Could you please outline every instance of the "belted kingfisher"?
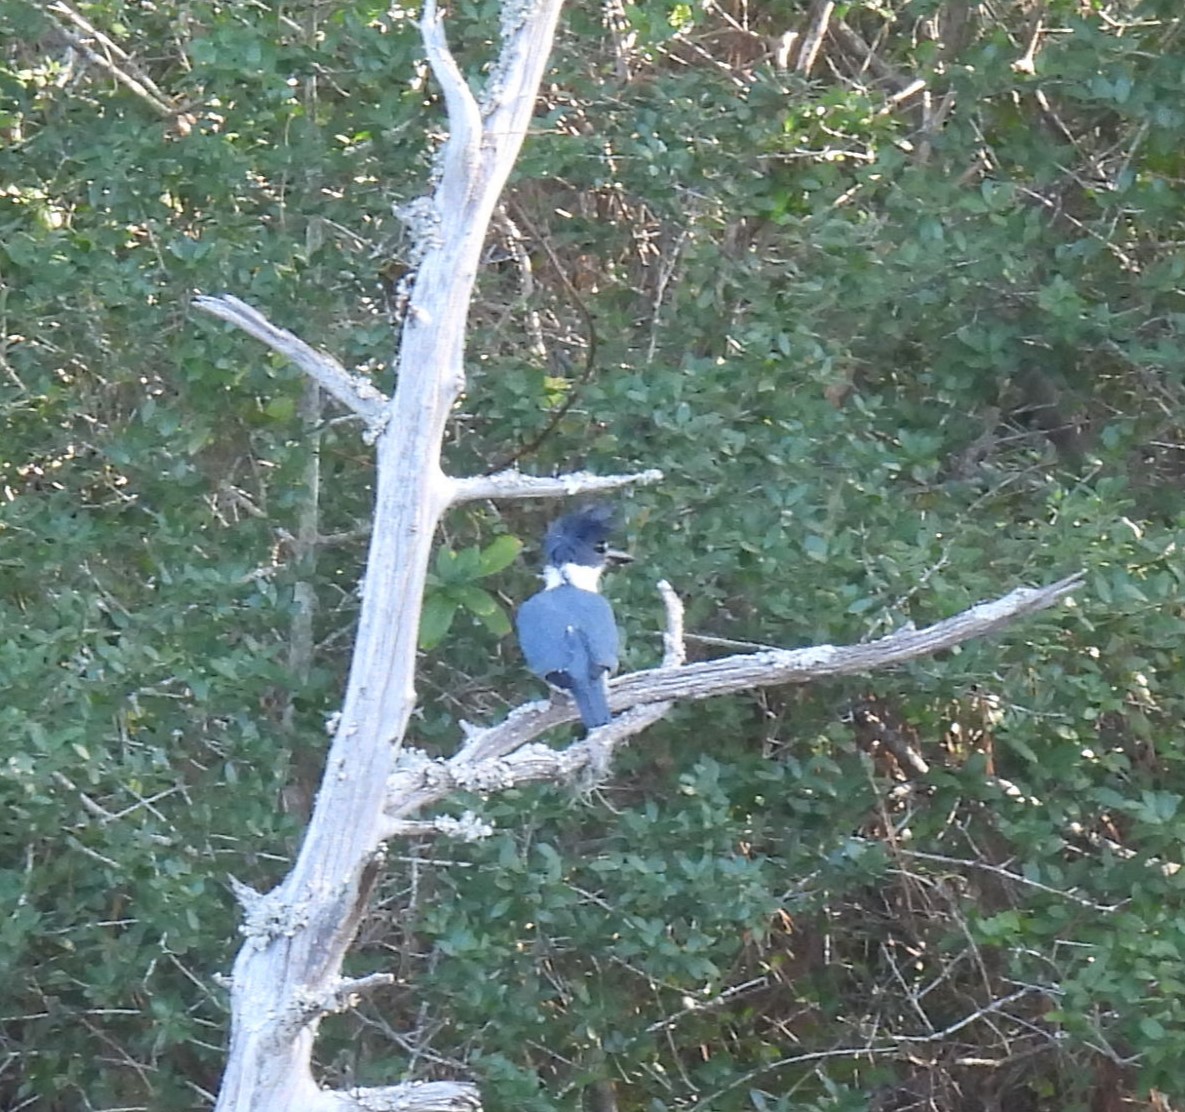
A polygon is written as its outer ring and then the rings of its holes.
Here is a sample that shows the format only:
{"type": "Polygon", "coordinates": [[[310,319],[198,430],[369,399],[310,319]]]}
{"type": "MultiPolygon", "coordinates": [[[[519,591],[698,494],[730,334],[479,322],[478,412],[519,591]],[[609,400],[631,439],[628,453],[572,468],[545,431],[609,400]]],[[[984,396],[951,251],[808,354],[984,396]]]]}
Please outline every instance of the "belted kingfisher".
{"type": "Polygon", "coordinates": [[[516,621],[520,644],[530,670],[554,686],[568,691],[575,701],[586,730],[607,724],[611,717],[607,700],[607,676],[618,666],[618,633],[611,605],[598,592],[600,575],[608,564],[630,562],[631,556],[609,549],[606,543],[614,522],[612,508],[599,505],[580,509],[557,520],[549,527],[543,542],[545,561],[543,590],[525,601],[518,611],[516,621]]]}

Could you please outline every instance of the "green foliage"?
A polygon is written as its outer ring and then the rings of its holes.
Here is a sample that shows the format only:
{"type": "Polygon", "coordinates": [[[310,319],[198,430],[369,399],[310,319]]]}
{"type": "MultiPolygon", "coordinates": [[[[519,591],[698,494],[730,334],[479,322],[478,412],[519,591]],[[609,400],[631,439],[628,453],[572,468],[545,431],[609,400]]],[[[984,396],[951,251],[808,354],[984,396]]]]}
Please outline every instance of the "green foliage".
{"type": "Polygon", "coordinates": [[[458,611],[465,611],[477,618],[495,637],[504,637],[511,631],[511,623],[506,611],[489,591],[477,585],[479,580],[493,576],[505,570],[516,558],[523,545],[516,537],[503,534],[483,548],[472,546],[456,552],[444,546],[438,549],[434,571],[427,576],[419,639],[420,648],[434,649],[449,632],[458,611]]]}
{"type": "MultiPolygon", "coordinates": [[[[1044,4],[1030,68],[1021,59],[1033,30],[1011,7],[904,1],[835,6],[869,51],[833,32],[809,77],[778,65],[770,44],[806,27],[816,5],[753,9],[638,2],[608,32],[592,9],[573,8],[470,315],[469,384],[445,448],[450,471],[664,468],[667,482],[623,498],[636,568],[609,580],[632,668],[657,661],[659,610],[649,579],[665,575],[685,595],[693,634],[780,646],[867,639],[1081,567],[1089,579],[1071,606],[899,672],[685,706],[635,744],[592,803],[543,789],[472,801],[499,829],[485,844],[397,852],[355,963],[396,970],[401,986],[328,1023],[319,1050],[326,1079],[379,1083],[404,1072],[479,1076],[488,1109],[592,1108],[607,1085],[623,1109],[791,1109],[1133,1106],[1151,1087],[1180,1101],[1182,756],[1182,402],[1181,52],[1174,4],[1044,4]],[[905,745],[925,757],[925,777],[894,756],[905,745]]],[[[86,4],[84,17],[127,53],[109,53],[55,6],[0,1],[0,728],[0,803],[12,820],[0,837],[0,965],[7,983],[0,1104],[14,1108],[204,1107],[218,1083],[225,1012],[212,975],[227,968],[236,940],[227,873],[264,888],[283,872],[347,663],[372,485],[353,424],[308,415],[301,378],[240,335],[187,313],[191,291],[233,291],[385,387],[407,248],[391,207],[423,191],[443,118],[409,17],[378,5],[86,4]],[[312,451],[321,469],[316,553],[299,548],[312,451]],[[138,79],[130,86],[69,42],[72,34],[138,79]],[[300,632],[308,593],[317,601],[310,641],[300,632]]],[[[460,720],[491,719],[535,688],[510,645],[508,611],[533,588],[516,537],[536,537],[553,510],[506,506],[453,514],[427,589],[416,744],[454,747],[460,720]]],[[[466,73],[483,80],[497,13],[474,3],[450,12],[449,33],[466,73]]]]}

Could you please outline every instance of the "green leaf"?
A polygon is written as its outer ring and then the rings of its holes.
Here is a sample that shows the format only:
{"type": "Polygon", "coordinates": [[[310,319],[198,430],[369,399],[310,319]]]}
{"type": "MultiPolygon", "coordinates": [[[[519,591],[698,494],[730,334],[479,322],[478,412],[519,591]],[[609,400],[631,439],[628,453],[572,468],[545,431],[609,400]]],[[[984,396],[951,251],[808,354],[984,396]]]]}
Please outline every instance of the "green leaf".
{"type": "Polygon", "coordinates": [[[475,546],[470,546],[457,553],[455,572],[455,578],[467,582],[477,579],[481,576],[481,551],[475,546]]]}
{"type": "Polygon", "coordinates": [[[1159,1041],[1165,1038],[1166,1030],[1163,1024],[1157,1019],[1153,1017],[1145,1017],[1140,1019],[1138,1025],[1141,1032],[1145,1037],[1152,1041],[1159,1041]]]}
{"type": "Polygon", "coordinates": [[[480,573],[483,577],[501,572],[516,559],[523,546],[523,542],[517,537],[510,534],[502,534],[480,551],[480,573]]]}
{"type": "Polygon", "coordinates": [[[268,400],[263,410],[269,418],[278,423],[289,422],[295,414],[296,406],[295,399],[288,395],[278,394],[268,400]]]}
{"type": "Polygon", "coordinates": [[[498,605],[492,612],[478,615],[479,620],[491,633],[500,638],[509,635],[513,628],[510,617],[502,606],[498,605]]]}
{"type": "Polygon", "coordinates": [[[442,546],[437,552],[435,562],[436,574],[442,584],[449,584],[458,578],[457,569],[457,555],[453,550],[442,546]]]}
{"type": "Polygon", "coordinates": [[[440,594],[429,596],[425,601],[421,617],[418,642],[421,649],[428,650],[436,647],[444,638],[451,626],[458,608],[458,603],[447,595],[440,594]]]}
{"type": "Polygon", "coordinates": [[[451,587],[447,595],[474,615],[480,617],[488,615],[499,609],[499,604],[489,592],[477,586],[464,585],[451,587]]]}
{"type": "Polygon", "coordinates": [[[817,562],[827,561],[829,550],[827,539],[817,534],[808,533],[803,542],[803,546],[808,557],[817,562]]]}

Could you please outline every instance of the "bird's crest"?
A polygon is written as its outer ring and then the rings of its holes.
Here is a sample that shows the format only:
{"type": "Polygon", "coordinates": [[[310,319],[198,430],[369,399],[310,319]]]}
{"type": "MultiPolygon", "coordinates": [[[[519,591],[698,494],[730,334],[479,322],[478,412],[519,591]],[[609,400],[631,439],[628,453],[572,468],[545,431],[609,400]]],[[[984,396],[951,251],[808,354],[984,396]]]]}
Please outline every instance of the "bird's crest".
{"type": "Polygon", "coordinates": [[[570,563],[594,565],[603,562],[607,541],[616,522],[613,507],[602,504],[594,504],[577,510],[556,520],[549,528],[544,539],[544,550],[546,563],[557,568],[570,563]]]}

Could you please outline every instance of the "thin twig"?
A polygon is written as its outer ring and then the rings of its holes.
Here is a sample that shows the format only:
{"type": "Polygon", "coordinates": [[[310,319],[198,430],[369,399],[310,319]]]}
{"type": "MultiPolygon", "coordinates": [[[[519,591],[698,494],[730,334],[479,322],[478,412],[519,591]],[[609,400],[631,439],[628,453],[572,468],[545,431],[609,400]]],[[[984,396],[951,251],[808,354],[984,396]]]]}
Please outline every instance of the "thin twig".
{"type": "Polygon", "coordinates": [[[111,39],[61,0],[56,0],[49,6],[52,12],[62,15],[81,29],[85,35],[92,37],[124,63],[122,67],[96,51],[81,37],[54,20],[59,33],[86,56],[91,61],[108,72],[119,82],[147,103],[160,114],[171,118],[180,111],[170,100],[146,75],[139,71],[130,55],[111,39]]]}
{"type": "Polygon", "coordinates": [[[981,860],[956,858],[945,855],[913,850],[904,849],[898,846],[894,851],[898,856],[964,868],[988,872],[1015,883],[1065,899],[1090,909],[1104,913],[1112,913],[1123,907],[1128,901],[1112,904],[1102,904],[1078,895],[1071,891],[1050,886],[1003,867],[981,860]]]}

